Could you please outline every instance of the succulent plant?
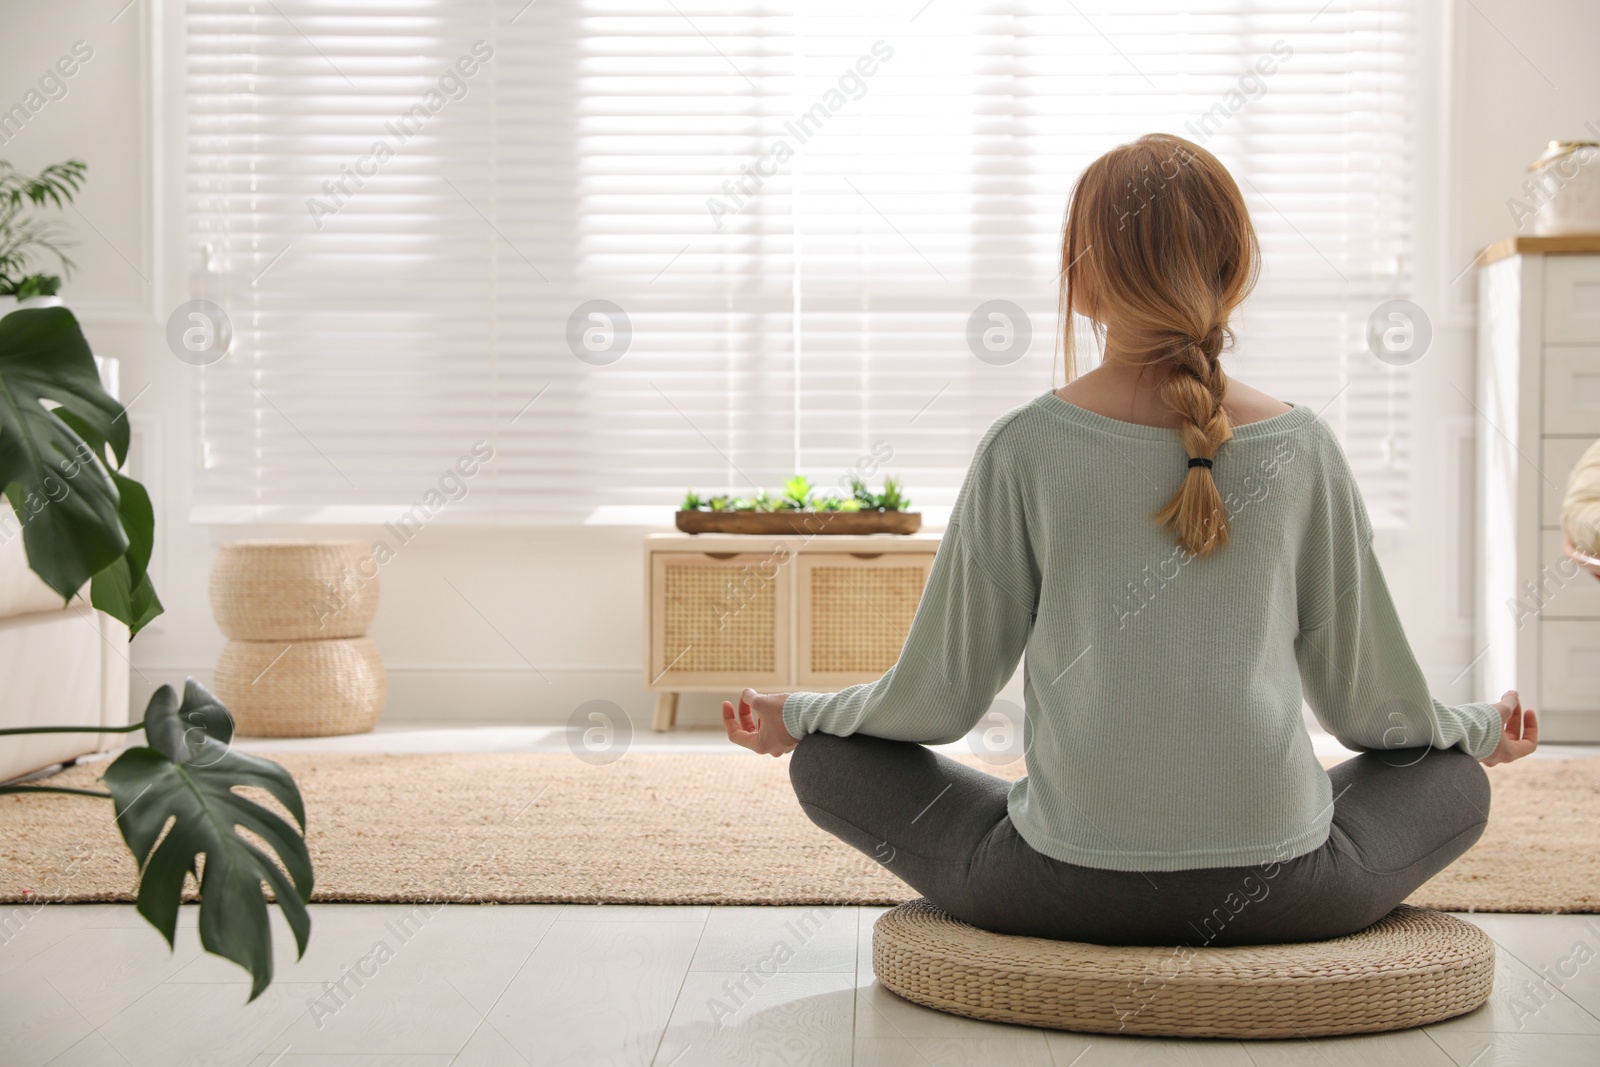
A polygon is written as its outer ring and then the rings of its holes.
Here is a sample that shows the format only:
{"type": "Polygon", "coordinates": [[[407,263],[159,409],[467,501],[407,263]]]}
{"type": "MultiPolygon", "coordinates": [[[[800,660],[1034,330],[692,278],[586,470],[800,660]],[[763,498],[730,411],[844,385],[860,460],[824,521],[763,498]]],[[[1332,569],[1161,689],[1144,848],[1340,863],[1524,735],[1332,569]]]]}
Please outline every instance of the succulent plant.
{"type": "Polygon", "coordinates": [[[877,505],[880,510],[891,511],[904,511],[911,503],[909,499],[904,496],[898,479],[891,477],[886,477],[884,485],[884,489],[877,499],[877,505]]]}
{"type": "Polygon", "coordinates": [[[786,480],[784,494],[779,503],[780,507],[786,510],[812,510],[813,490],[808,478],[802,475],[797,475],[786,480]]]}

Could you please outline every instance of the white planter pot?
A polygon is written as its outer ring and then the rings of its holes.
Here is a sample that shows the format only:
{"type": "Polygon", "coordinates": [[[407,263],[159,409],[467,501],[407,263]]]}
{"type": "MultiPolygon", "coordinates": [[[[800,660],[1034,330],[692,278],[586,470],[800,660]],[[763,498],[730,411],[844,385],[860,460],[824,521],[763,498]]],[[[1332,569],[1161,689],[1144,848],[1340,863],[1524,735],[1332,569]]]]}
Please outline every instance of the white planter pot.
{"type": "Polygon", "coordinates": [[[15,310],[63,306],[63,301],[61,295],[39,296],[21,299],[13,295],[0,296],[0,317],[15,310]]]}

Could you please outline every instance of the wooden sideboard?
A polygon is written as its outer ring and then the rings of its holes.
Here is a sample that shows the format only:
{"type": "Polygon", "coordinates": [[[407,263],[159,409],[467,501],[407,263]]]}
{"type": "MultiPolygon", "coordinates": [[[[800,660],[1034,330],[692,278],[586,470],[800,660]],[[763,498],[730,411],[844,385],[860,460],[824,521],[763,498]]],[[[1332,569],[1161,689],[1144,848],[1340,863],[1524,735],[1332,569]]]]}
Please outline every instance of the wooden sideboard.
{"type": "Polygon", "coordinates": [[[1568,559],[1562,549],[1561,509],[1569,476],[1578,458],[1600,435],[1600,234],[1596,237],[1518,238],[1491,247],[1479,258],[1478,408],[1483,420],[1478,431],[1478,572],[1480,580],[1476,617],[1479,699],[1494,699],[1507,689],[1516,689],[1522,702],[1540,712],[1542,741],[1600,741],[1600,582],[1568,559]]]}
{"type": "Polygon", "coordinates": [[[733,697],[746,685],[770,692],[833,690],[879,678],[898,659],[939,544],[939,534],[906,535],[806,535],[656,534],[645,537],[646,686],[657,695],[654,729],[665,730],[674,726],[679,692],[718,691],[733,697]]]}

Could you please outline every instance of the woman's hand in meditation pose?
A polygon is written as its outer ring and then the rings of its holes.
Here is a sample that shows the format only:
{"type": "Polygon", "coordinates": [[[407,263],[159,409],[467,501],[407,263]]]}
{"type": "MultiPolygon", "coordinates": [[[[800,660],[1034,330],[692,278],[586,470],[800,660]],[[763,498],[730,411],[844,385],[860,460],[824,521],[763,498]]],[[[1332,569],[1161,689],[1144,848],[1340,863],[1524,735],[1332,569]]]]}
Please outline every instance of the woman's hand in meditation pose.
{"type": "Polygon", "coordinates": [[[799,742],[786,729],[782,713],[787,694],[761,694],[747,687],[741,694],[737,709],[732,701],[724,701],[722,706],[725,727],[730,740],[759,754],[781,756],[794,748],[799,742]]]}
{"type": "Polygon", "coordinates": [[[1481,761],[1486,766],[1493,766],[1515,760],[1528,755],[1537,748],[1538,726],[1535,710],[1522,708],[1517,691],[1507,691],[1496,705],[1501,715],[1503,727],[1498,746],[1490,755],[1481,761]]]}

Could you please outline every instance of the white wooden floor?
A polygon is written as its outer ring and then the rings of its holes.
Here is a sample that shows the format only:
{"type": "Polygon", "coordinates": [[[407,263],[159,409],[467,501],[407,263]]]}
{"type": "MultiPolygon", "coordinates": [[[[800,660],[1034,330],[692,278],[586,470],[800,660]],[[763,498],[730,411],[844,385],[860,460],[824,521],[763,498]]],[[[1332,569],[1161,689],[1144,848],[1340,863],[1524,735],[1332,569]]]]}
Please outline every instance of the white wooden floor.
{"type": "Polygon", "coordinates": [[[1466,915],[1489,932],[1500,946],[1496,993],[1490,1004],[1467,1016],[1421,1030],[1365,1037],[1261,1042],[1180,1042],[1065,1034],[973,1022],[910,1005],[877,985],[870,964],[871,926],[880,909],[557,906],[315,906],[312,948],[295,963],[285,927],[275,918],[281,962],[271,990],[248,1006],[245,972],[199,950],[194,908],[185,908],[175,953],[126,905],[48,905],[0,912],[0,1065],[115,1065],[267,1064],[292,1065],[695,1065],[1053,1065],[1057,1067],[1275,1065],[1447,1067],[1596,1067],[1600,1057],[1600,916],[1466,915]]]}

